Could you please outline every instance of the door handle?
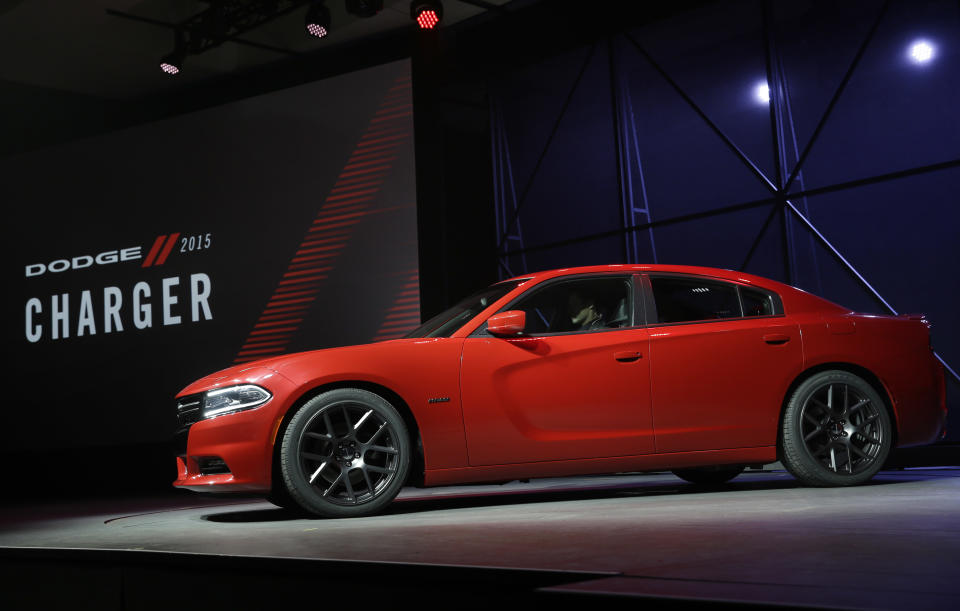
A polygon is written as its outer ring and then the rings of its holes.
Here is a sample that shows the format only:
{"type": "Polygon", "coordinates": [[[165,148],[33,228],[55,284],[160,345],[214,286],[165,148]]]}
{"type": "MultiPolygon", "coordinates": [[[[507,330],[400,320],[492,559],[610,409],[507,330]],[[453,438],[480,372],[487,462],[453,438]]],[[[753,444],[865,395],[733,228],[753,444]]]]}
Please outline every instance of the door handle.
{"type": "Polygon", "coordinates": [[[642,353],[637,351],[619,351],[615,352],[614,356],[617,361],[624,362],[633,362],[638,360],[642,357],[642,353]]]}
{"type": "Polygon", "coordinates": [[[792,338],[788,335],[784,334],[779,334],[776,333],[772,334],[766,334],[762,336],[763,341],[768,344],[773,345],[781,345],[787,343],[792,338]]]}

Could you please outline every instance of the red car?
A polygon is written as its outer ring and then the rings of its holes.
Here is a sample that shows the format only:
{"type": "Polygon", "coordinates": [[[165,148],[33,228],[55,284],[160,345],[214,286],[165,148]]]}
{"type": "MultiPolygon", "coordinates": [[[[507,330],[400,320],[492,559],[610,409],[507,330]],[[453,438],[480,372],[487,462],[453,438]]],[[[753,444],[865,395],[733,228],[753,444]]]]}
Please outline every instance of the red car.
{"type": "Polygon", "coordinates": [[[922,317],[861,315],[787,285],[740,272],[698,267],[655,265],[610,265],[539,272],[493,284],[426,322],[403,339],[275,357],[226,369],[189,385],[177,397],[181,449],[176,486],[199,491],[238,491],[262,493],[281,505],[293,505],[318,515],[338,517],[366,515],[385,508],[406,482],[427,486],[625,471],[668,470],[693,483],[719,483],[735,477],[747,466],[781,461],[804,485],[839,486],[864,483],[881,468],[892,447],[932,443],[942,434],[946,418],[944,372],[931,351],[929,325],[922,317]]]}

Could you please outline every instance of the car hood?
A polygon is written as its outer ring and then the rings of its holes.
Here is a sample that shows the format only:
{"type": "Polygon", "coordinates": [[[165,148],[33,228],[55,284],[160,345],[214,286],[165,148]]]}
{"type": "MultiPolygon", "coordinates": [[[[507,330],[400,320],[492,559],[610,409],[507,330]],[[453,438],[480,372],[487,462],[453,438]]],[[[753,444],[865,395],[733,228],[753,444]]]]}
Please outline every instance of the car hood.
{"type": "Polygon", "coordinates": [[[285,371],[289,373],[305,364],[317,365],[330,360],[336,360],[350,356],[361,356],[365,353],[388,351],[394,346],[402,344],[433,343],[434,339],[412,338],[405,338],[374,343],[330,348],[294,353],[261,359],[233,366],[217,371],[195,381],[181,391],[180,395],[193,393],[233,383],[255,383],[259,379],[278,374],[291,379],[290,375],[284,375],[285,371]]]}

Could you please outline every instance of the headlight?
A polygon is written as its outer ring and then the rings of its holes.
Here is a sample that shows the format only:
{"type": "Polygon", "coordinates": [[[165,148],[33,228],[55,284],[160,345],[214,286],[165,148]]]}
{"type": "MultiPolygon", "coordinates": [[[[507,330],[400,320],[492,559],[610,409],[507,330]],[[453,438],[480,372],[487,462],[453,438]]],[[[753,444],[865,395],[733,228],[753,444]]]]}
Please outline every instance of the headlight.
{"type": "Polygon", "coordinates": [[[204,392],[202,410],[202,419],[210,418],[221,415],[255,408],[267,402],[273,396],[265,389],[255,385],[237,385],[204,392]]]}

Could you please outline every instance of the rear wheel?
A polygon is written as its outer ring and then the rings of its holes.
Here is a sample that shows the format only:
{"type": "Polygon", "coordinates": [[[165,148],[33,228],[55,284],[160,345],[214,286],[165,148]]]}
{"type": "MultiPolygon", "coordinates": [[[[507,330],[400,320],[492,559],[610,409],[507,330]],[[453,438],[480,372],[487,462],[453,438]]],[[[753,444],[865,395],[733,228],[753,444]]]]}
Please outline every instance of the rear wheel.
{"type": "Polygon", "coordinates": [[[690,483],[701,485],[718,485],[729,481],[741,474],[745,469],[744,465],[736,466],[730,466],[725,466],[685,469],[680,469],[672,471],[674,475],[690,483]]]}
{"type": "Polygon", "coordinates": [[[849,372],[833,370],[821,372],[804,381],[792,395],[785,410],[782,432],[782,460],[788,471],[804,484],[815,486],[843,486],[859,484],[868,481],[880,470],[891,450],[893,434],[891,420],[883,400],[874,388],[863,379],[849,372]]]}
{"type": "Polygon", "coordinates": [[[298,505],[310,513],[327,517],[354,517],[373,514],[381,510],[395,498],[406,479],[410,464],[411,448],[404,421],[390,403],[376,394],[360,389],[336,389],[319,395],[305,403],[292,418],[281,441],[281,471],[287,492],[298,505]]]}

